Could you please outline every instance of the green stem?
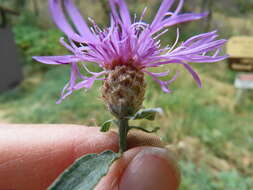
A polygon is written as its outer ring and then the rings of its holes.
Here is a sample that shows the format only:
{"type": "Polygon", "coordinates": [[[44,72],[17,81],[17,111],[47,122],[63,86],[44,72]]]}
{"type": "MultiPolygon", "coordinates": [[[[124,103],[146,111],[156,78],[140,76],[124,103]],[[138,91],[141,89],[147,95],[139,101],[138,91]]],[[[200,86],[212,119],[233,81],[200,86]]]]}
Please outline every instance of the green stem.
{"type": "Polygon", "coordinates": [[[128,123],[128,119],[120,119],[118,120],[119,134],[119,153],[122,154],[127,150],[127,135],[129,126],[128,123]]]}

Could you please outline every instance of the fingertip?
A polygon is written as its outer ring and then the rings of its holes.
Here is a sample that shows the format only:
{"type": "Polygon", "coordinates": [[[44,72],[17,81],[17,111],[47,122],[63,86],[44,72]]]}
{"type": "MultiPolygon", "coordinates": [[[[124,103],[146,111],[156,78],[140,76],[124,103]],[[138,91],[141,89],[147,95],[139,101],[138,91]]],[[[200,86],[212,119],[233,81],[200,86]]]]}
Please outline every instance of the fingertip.
{"type": "Polygon", "coordinates": [[[137,147],[126,152],[121,159],[114,163],[109,172],[107,176],[103,178],[96,188],[96,190],[148,190],[177,190],[179,186],[180,182],[180,175],[178,167],[175,159],[171,152],[163,148],[149,147],[137,147]]]}
{"type": "Polygon", "coordinates": [[[149,147],[140,151],[130,163],[125,170],[121,178],[119,186],[119,190],[147,190],[145,189],[154,190],[177,190],[179,186],[180,180],[180,176],[176,164],[174,160],[171,156],[171,153],[165,149],[153,147],[149,147]]]}
{"type": "Polygon", "coordinates": [[[137,130],[131,130],[128,135],[127,140],[129,150],[130,149],[136,147],[142,146],[146,146],[159,147],[164,148],[165,146],[164,142],[161,141],[160,137],[156,135],[151,133],[147,133],[137,130]]]}

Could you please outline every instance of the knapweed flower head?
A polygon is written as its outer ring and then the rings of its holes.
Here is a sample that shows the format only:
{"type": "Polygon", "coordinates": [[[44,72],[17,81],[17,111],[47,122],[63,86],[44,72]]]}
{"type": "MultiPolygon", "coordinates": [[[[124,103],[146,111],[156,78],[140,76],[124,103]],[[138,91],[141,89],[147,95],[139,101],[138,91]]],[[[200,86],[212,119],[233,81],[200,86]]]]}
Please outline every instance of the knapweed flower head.
{"type": "Polygon", "coordinates": [[[172,76],[170,80],[165,81],[160,78],[170,74],[168,71],[160,73],[151,72],[148,68],[159,67],[170,64],[180,64],[190,73],[200,87],[201,83],[199,76],[188,63],[191,62],[201,63],[206,62],[216,62],[224,59],[228,56],[219,55],[220,49],[226,41],[225,39],[217,40],[217,32],[215,31],[194,36],[179,44],[179,31],[177,31],[177,37],[174,44],[171,44],[165,47],[161,47],[160,36],[167,32],[169,27],[185,22],[197,20],[205,17],[208,13],[188,13],[180,14],[184,0],[179,0],[175,11],[170,10],[175,2],[174,0],[163,0],[159,9],[152,22],[147,24],[144,20],[147,8],[144,9],[140,17],[135,16],[131,18],[128,8],[124,0],[108,0],[111,9],[110,20],[110,25],[105,28],[100,28],[93,19],[89,18],[89,26],[83,19],[80,13],[71,0],[49,0],[50,9],[54,21],[59,28],[64,32],[67,37],[67,43],[62,37],[60,40],[61,44],[67,48],[71,53],[70,55],[34,57],[37,61],[47,64],[62,65],[70,65],[71,69],[70,80],[63,89],[59,102],[69,96],[73,91],[85,88],[90,89],[96,80],[100,80],[105,81],[102,90],[102,95],[112,113],[117,116],[122,115],[130,115],[137,111],[140,107],[144,98],[145,86],[144,74],[148,75],[161,86],[162,90],[166,93],[172,92],[169,88],[170,83],[176,79],[177,75],[172,76]],[[88,69],[86,63],[91,62],[96,64],[101,68],[102,72],[93,72],[88,69]],[[79,71],[84,68],[90,75],[86,76],[79,71]],[[126,107],[130,107],[127,113],[123,113],[126,107]],[[71,20],[71,24],[68,22],[67,15],[71,20]]]}

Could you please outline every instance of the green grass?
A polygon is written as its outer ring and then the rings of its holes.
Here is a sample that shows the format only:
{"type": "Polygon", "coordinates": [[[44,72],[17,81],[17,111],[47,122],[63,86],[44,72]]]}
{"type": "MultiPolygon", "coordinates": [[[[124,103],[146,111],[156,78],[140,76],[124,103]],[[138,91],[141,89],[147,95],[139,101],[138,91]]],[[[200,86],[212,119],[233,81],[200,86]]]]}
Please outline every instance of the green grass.
{"type": "Polygon", "coordinates": [[[69,68],[56,67],[56,68],[49,70],[46,74],[41,77],[41,81],[32,88],[28,78],[20,88],[13,91],[8,92],[4,95],[0,97],[1,107],[10,111],[7,116],[12,122],[31,123],[74,123],[90,125],[95,125],[95,117],[97,121],[102,121],[106,119],[106,115],[99,114],[100,112],[104,112],[105,109],[102,103],[99,99],[97,85],[91,91],[87,92],[82,91],[75,93],[63,103],[59,105],[55,104],[56,101],[59,97],[61,89],[68,80],[69,74],[69,68]],[[14,110],[9,108],[15,108],[14,110]]]}
{"type": "Polygon", "coordinates": [[[204,166],[201,168],[196,168],[196,167],[193,163],[181,162],[181,166],[183,175],[183,182],[181,186],[180,190],[230,190],[250,190],[250,188],[252,188],[251,184],[251,180],[249,177],[245,177],[235,170],[220,172],[215,175],[207,168],[204,166]]]}

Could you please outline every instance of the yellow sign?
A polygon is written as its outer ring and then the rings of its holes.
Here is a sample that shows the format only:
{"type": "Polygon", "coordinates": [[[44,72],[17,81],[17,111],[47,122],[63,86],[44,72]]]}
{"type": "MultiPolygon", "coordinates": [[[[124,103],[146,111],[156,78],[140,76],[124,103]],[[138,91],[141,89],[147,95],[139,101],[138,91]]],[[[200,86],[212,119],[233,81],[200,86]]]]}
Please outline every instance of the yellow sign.
{"type": "Polygon", "coordinates": [[[230,56],[230,58],[253,58],[253,37],[243,36],[236,36],[238,37],[234,37],[230,38],[227,44],[227,52],[230,56]]]}

